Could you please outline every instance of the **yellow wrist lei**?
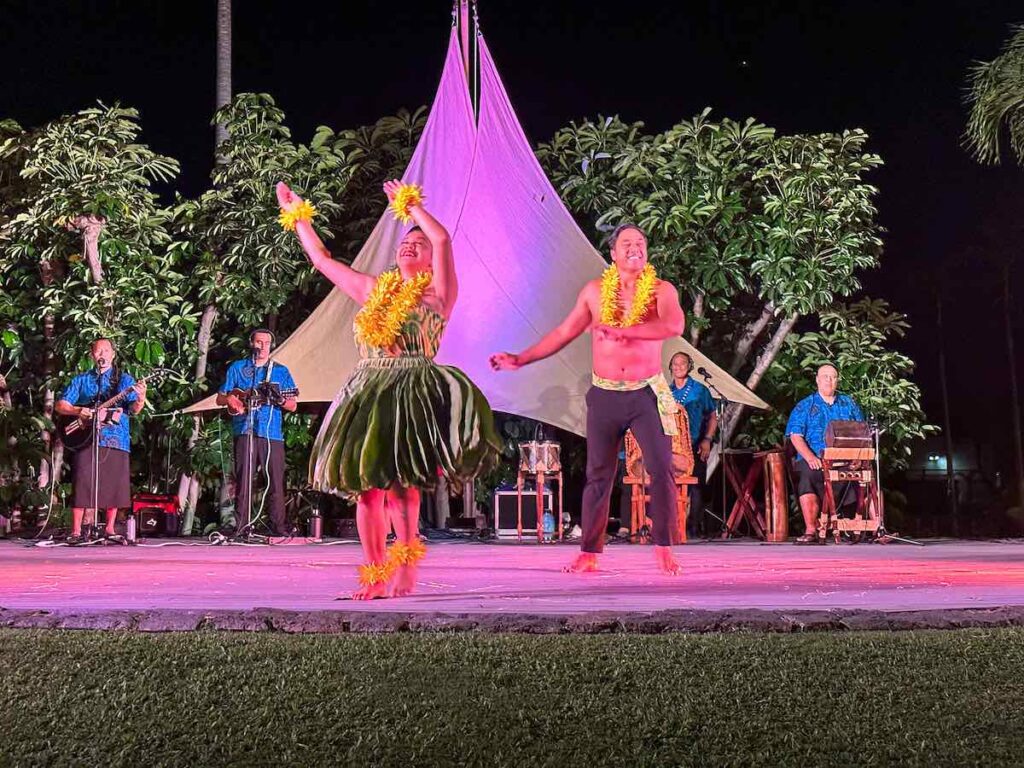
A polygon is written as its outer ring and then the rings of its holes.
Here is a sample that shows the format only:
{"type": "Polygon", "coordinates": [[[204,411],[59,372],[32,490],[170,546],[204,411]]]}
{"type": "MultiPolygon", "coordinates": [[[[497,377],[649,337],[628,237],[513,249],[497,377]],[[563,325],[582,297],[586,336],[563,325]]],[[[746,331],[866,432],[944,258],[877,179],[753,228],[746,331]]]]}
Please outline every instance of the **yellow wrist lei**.
{"type": "Polygon", "coordinates": [[[616,265],[612,264],[603,273],[600,290],[600,324],[612,327],[629,327],[640,323],[653,305],[656,297],[657,276],[653,266],[649,264],[645,266],[637,280],[633,301],[628,313],[623,317],[619,301],[620,287],[619,273],[616,265]]]}
{"type": "Polygon", "coordinates": [[[387,348],[394,344],[411,311],[418,305],[425,290],[430,284],[432,277],[431,272],[422,272],[409,280],[403,280],[398,270],[391,270],[380,274],[366,302],[355,318],[356,338],[358,342],[374,348],[387,348]]]}
{"type": "Polygon", "coordinates": [[[426,548],[422,541],[416,540],[407,544],[402,542],[397,542],[388,550],[388,563],[397,566],[402,566],[414,564],[423,558],[426,554],[426,548]]]}
{"type": "Polygon", "coordinates": [[[390,577],[392,573],[392,568],[386,563],[370,563],[358,566],[359,580],[360,585],[365,586],[373,586],[387,581],[390,577]]]}
{"type": "Polygon", "coordinates": [[[416,205],[422,205],[425,199],[421,185],[411,184],[402,184],[397,191],[389,207],[393,211],[395,218],[405,224],[409,223],[412,219],[409,210],[416,205]]]}
{"type": "Polygon", "coordinates": [[[283,228],[287,231],[294,231],[296,227],[296,222],[303,221],[309,222],[317,213],[315,207],[307,201],[303,200],[291,209],[281,208],[278,221],[283,228]]]}

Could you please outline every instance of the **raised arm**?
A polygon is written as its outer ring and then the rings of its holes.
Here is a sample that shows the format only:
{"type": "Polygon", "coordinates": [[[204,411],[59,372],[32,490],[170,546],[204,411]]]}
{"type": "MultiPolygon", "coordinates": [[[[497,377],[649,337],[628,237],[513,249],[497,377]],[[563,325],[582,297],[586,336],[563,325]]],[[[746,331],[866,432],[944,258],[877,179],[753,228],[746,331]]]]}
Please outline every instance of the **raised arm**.
{"type": "Polygon", "coordinates": [[[515,370],[523,366],[546,358],[556,353],[578,337],[592,325],[593,318],[588,297],[595,289],[593,281],[581,291],[573,308],[563,321],[534,345],[517,354],[503,352],[491,356],[490,365],[495,370],[515,370]]]}
{"type": "MultiPolygon", "coordinates": [[[[374,278],[333,259],[309,221],[296,221],[295,230],[306,254],[315,268],[336,286],[361,305],[365,302],[375,283],[374,278]]],[[[279,203],[282,209],[290,211],[302,203],[302,199],[297,195],[282,181],[275,186],[279,203]]]]}
{"type": "MultiPolygon", "coordinates": [[[[454,307],[458,292],[458,286],[453,257],[450,234],[444,226],[438,221],[420,204],[409,206],[408,213],[430,242],[432,253],[432,289],[440,302],[443,316],[448,317],[454,307]]],[[[402,185],[399,180],[392,180],[384,183],[384,190],[390,203],[402,185]]]]}

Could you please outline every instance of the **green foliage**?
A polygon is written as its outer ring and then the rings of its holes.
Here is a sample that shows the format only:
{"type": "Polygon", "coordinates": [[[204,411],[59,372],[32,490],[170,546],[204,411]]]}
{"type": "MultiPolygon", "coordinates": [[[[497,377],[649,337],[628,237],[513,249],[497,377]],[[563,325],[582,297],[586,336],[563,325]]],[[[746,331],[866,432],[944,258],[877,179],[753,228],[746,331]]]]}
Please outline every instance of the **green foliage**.
{"type": "MultiPolygon", "coordinates": [[[[278,312],[313,275],[295,235],[282,229],[277,220],[279,211],[274,188],[277,181],[285,181],[314,205],[320,215],[319,223],[329,224],[341,211],[340,199],[352,173],[348,159],[328,129],[320,128],[309,146],[293,143],[284,115],[269,95],[244,93],[216,113],[212,122],[226,126],[228,137],[218,148],[219,161],[212,173],[212,187],[195,200],[179,200],[174,209],[175,223],[195,262],[194,281],[199,305],[213,304],[243,326],[262,325],[268,315],[278,312]]],[[[329,236],[328,227],[320,226],[321,232],[329,236]]]]}
{"type": "Polygon", "coordinates": [[[411,112],[402,108],[396,115],[381,118],[372,125],[333,133],[327,127],[320,127],[313,141],[333,142],[335,150],[345,156],[352,167],[351,176],[340,201],[344,216],[331,224],[339,234],[338,256],[350,263],[355,257],[372,230],[381,213],[381,188],[384,181],[402,176],[425,126],[428,112],[427,107],[422,106],[411,112]]]}
{"type": "Polygon", "coordinates": [[[1010,25],[1010,36],[1004,44],[1001,54],[991,61],[974,63],[969,71],[966,101],[971,110],[964,138],[965,147],[979,162],[996,164],[1000,161],[1002,136],[1005,131],[1008,135],[1010,147],[1019,164],[1024,165],[1024,24],[1010,25]]]}
{"type": "Polygon", "coordinates": [[[623,221],[634,221],[651,234],[651,256],[663,277],[705,301],[712,310],[728,311],[745,294],[784,313],[808,313],[830,305],[836,296],[848,296],[859,287],[855,271],[876,265],[881,243],[872,200],[878,190],[862,181],[862,175],[881,164],[881,158],[863,151],[868,136],[859,129],[838,134],[778,136],[773,129],[755,121],[711,121],[709,109],[659,135],[644,134],[640,123],[628,125],[613,117],[571,124],[538,150],[538,156],[572,211],[599,230],[607,231],[623,221]]]}
{"type": "Polygon", "coordinates": [[[904,315],[891,311],[885,301],[865,298],[848,305],[842,304],[820,314],[821,331],[791,334],[763,380],[762,391],[776,410],[753,414],[738,442],[759,448],[782,444],[786,419],[797,402],[815,391],[814,379],[817,367],[829,362],[840,370],[840,390],[854,398],[868,417],[874,418],[883,430],[882,448],[886,469],[899,470],[907,467],[912,441],[938,430],[927,422],[920,404],[920,388],[909,379],[914,367],[913,361],[890,348],[893,341],[903,336],[908,326],[904,315]]]}
{"type": "Polygon", "coordinates": [[[20,409],[6,409],[0,403],[0,513],[7,514],[12,507],[47,503],[45,497],[38,491],[35,474],[40,462],[46,455],[46,449],[41,437],[43,431],[51,426],[49,422],[36,414],[20,409]]]}

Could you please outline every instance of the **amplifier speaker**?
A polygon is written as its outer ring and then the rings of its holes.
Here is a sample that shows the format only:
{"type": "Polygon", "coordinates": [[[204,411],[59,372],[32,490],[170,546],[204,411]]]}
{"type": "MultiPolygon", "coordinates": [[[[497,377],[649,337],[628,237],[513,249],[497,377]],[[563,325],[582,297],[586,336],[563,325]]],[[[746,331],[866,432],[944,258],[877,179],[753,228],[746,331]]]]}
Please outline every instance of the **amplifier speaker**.
{"type": "MultiPolygon", "coordinates": [[[[495,491],[493,503],[494,515],[494,528],[498,537],[517,536],[517,492],[513,490],[495,491]]],[[[523,532],[536,535],[536,492],[532,490],[522,492],[523,532]]],[[[543,497],[544,510],[550,512],[553,508],[553,496],[551,490],[545,490],[543,497]]]]}
{"type": "Polygon", "coordinates": [[[173,495],[145,494],[136,494],[132,500],[132,513],[137,517],[137,535],[145,537],[160,536],[177,536],[179,532],[180,520],[177,496],[173,495]]]}

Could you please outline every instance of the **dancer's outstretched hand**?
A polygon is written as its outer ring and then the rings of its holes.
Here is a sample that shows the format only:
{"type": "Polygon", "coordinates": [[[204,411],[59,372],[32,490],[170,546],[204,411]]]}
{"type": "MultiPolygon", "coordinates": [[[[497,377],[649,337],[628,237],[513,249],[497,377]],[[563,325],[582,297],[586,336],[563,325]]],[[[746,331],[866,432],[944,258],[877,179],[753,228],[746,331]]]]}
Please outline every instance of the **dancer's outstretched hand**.
{"type": "Polygon", "coordinates": [[[292,191],[285,182],[278,182],[275,188],[280,207],[286,210],[290,210],[302,202],[302,198],[292,191]]]}
{"type": "Polygon", "coordinates": [[[518,355],[502,352],[491,356],[489,360],[491,368],[496,371],[509,370],[518,370],[522,365],[519,360],[518,355]]]}
{"type": "Polygon", "coordinates": [[[393,202],[398,191],[402,185],[401,180],[393,179],[383,183],[383,190],[388,199],[389,203],[393,202]]]}

